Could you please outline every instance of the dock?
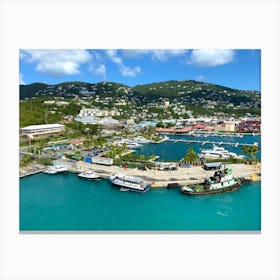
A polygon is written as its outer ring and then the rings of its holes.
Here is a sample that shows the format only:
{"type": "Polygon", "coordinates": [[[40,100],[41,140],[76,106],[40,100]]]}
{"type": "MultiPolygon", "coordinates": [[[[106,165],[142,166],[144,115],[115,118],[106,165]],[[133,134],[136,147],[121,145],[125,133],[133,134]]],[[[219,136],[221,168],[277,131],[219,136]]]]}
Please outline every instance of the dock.
{"type": "Polygon", "coordinates": [[[167,139],[166,141],[172,142],[175,143],[181,142],[190,143],[199,143],[203,145],[208,144],[225,145],[229,145],[237,147],[238,145],[243,146],[258,146],[258,143],[256,142],[252,144],[253,143],[243,143],[225,142],[221,142],[205,140],[194,140],[176,139],[167,139]]]}
{"type": "MultiPolygon", "coordinates": [[[[101,177],[108,179],[112,175],[118,173],[123,173],[127,175],[140,177],[149,182],[150,182],[153,188],[170,188],[197,183],[203,182],[205,178],[213,175],[213,171],[208,171],[203,169],[202,166],[195,166],[188,168],[179,167],[177,170],[171,171],[164,171],[152,169],[150,170],[139,170],[135,168],[124,168],[116,166],[106,166],[89,163],[79,161],[69,169],[70,171],[83,172],[87,170],[91,170],[101,175],[101,177]]],[[[249,178],[255,173],[259,173],[259,167],[253,165],[239,164],[228,164],[227,167],[232,168],[234,172],[236,178],[249,178]]],[[[256,180],[259,179],[260,181],[260,175],[256,180]]]]}

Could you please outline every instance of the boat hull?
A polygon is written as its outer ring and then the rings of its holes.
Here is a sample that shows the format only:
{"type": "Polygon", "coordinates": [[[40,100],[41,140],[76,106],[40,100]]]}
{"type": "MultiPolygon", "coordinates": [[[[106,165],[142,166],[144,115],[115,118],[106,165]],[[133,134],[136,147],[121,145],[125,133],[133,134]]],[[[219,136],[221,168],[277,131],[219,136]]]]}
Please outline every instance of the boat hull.
{"type": "Polygon", "coordinates": [[[66,174],[70,171],[66,170],[60,171],[50,171],[46,170],[48,171],[44,171],[44,173],[49,175],[62,174],[66,174]]]}
{"type": "Polygon", "coordinates": [[[79,176],[79,178],[80,178],[88,180],[99,180],[102,178],[100,177],[89,177],[83,176],[79,176]]]}
{"type": "Polygon", "coordinates": [[[241,185],[240,183],[236,183],[236,184],[230,187],[227,187],[215,190],[196,191],[189,191],[182,189],[181,188],[181,193],[184,194],[194,196],[200,196],[216,194],[228,192],[231,192],[237,190],[241,187],[241,185]]]}
{"type": "Polygon", "coordinates": [[[125,184],[121,184],[121,183],[114,182],[114,180],[111,180],[112,185],[117,186],[115,187],[120,187],[124,189],[126,189],[137,192],[144,193],[148,191],[151,187],[149,183],[145,188],[141,189],[131,187],[125,184]]]}

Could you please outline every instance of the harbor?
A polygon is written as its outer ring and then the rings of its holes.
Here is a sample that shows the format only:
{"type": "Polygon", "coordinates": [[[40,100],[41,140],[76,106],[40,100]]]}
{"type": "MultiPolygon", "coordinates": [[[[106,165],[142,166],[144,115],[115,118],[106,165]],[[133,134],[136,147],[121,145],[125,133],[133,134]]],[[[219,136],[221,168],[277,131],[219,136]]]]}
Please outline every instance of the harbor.
{"type": "MultiPolygon", "coordinates": [[[[115,160],[105,157],[111,153],[110,146],[90,149],[72,146],[81,141],[76,141],[69,144],[61,143],[51,146],[43,153],[35,155],[36,161],[24,167],[20,167],[20,227],[21,231],[32,230],[162,230],[253,230],[260,230],[260,214],[254,214],[260,211],[261,167],[261,139],[259,135],[246,135],[238,137],[213,136],[212,139],[201,136],[179,135],[167,136],[163,134],[158,141],[143,141],[137,145],[133,142],[135,137],[117,137],[116,142],[122,154],[116,154],[115,160]],[[248,143],[257,148],[256,161],[252,162],[242,159],[237,163],[226,162],[226,158],[215,159],[220,162],[219,168],[228,168],[232,169],[236,181],[241,183],[241,188],[233,192],[197,197],[182,194],[182,190],[202,184],[213,176],[214,170],[205,170],[212,164],[199,161],[193,165],[183,161],[190,147],[199,155],[218,146],[223,155],[227,153],[231,155],[242,156],[242,145],[236,145],[240,142],[246,146],[248,143]],[[138,191],[135,187],[128,189],[135,183],[147,182],[149,188],[138,191]],[[50,163],[46,166],[37,163],[42,157],[47,159],[50,163]],[[124,181],[119,186],[117,181],[112,181],[113,177],[128,180],[127,185],[124,181]],[[50,172],[45,172],[50,165],[61,168],[50,168],[50,172]],[[53,170],[67,170],[67,172],[53,172],[53,170]],[[118,157],[125,159],[117,164],[118,157]],[[228,151],[222,147],[228,145],[228,151]]],[[[27,148],[22,148],[22,157],[26,156],[27,148]]]]}
{"type": "Polygon", "coordinates": [[[169,230],[260,230],[260,182],[253,182],[249,184],[244,184],[238,191],[202,197],[191,197],[181,194],[179,188],[152,188],[144,194],[131,191],[122,192],[118,187],[114,187],[109,180],[103,179],[95,181],[82,179],[72,172],[62,174],[50,175],[42,173],[27,177],[20,180],[20,231],[26,231],[47,230],[51,231],[70,230],[118,231],[169,230]]]}
{"type": "MultiPolygon", "coordinates": [[[[211,175],[211,171],[206,171],[201,164],[186,167],[180,166],[180,164],[189,147],[194,147],[195,151],[200,155],[202,147],[207,147],[211,148],[211,145],[222,147],[224,145],[231,146],[230,153],[234,155],[234,152],[240,154],[241,151],[239,146],[254,146],[259,147],[257,158],[260,154],[260,136],[256,135],[247,135],[241,138],[240,142],[234,142],[236,138],[231,138],[232,143],[227,140],[229,138],[216,137],[213,142],[203,137],[177,136],[169,137],[162,134],[162,139],[156,143],[152,143],[148,142],[140,145],[135,149],[130,149],[124,152],[122,156],[132,154],[149,156],[154,155],[151,161],[164,168],[151,167],[143,170],[139,168],[130,168],[129,164],[121,166],[119,165],[113,165],[113,160],[106,160],[102,157],[104,152],[101,148],[99,157],[88,157],[86,153],[84,155],[85,159],[81,160],[66,158],[58,158],[51,161],[55,165],[59,165],[66,166],[70,172],[79,173],[88,171],[97,172],[102,178],[107,179],[111,176],[117,173],[122,173],[126,175],[140,177],[150,182],[152,187],[156,188],[161,187],[180,186],[203,182],[206,177],[211,175]],[[174,164],[175,170],[168,170],[165,166],[174,164]],[[102,161],[110,163],[109,165],[95,164],[96,159],[100,164],[102,161]]],[[[236,178],[242,178],[260,180],[260,176],[255,174],[260,174],[260,162],[253,165],[241,163],[239,164],[227,164],[227,167],[233,168],[236,178]]],[[[24,168],[20,168],[20,178],[45,171],[46,167],[39,164],[33,164],[33,166],[24,168]]],[[[69,149],[65,146],[56,148],[54,153],[68,152],[69,149]]],[[[48,157],[52,154],[46,154],[48,157]]],[[[89,150],[87,153],[92,154],[89,150]]],[[[97,153],[93,152],[94,156],[97,153]]]]}
{"type": "Polygon", "coordinates": [[[256,142],[252,144],[248,143],[241,143],[237,142],[235,143],[231,142],[227,142],[219,141],[221,142],[214,141],[204,140],[206,141],[200,140],[195,140],[177,139],[166,139],[165,141],[173,142],[176,143],[180,142],[191,143],[199,143],[203,145],[207,144],[222,145],[228,145],[237,147],[240,146],[258,146],[258,143],[256,142]]]}

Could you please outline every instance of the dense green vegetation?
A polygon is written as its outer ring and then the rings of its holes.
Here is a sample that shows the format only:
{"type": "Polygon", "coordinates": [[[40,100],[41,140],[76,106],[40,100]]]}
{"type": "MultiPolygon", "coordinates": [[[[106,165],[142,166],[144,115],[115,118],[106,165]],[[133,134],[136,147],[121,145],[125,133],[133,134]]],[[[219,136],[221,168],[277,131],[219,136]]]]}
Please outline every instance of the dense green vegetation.
{"type": "Polygon", "coordinates": [[[20,127],[22,127],[33,124],[44,124],[55,123],[61,121],[65,116],[70,115],[74,115],[78,114],[82,106],[75,104],[74,100],[66,100],[70,103],[68,105],[58,106],[50,105],[43,102],[49,100],[49,98],[38,97],[33,99],[29,99],[20,102],[19,108],[20,112],[20,127]]]}
{"type": "Polygon", "coordinates": [[[42,101],[39,97],[38,99],[34,99],[23,101],[25,102],[20,102],[20,127],[22,127],[33,124],[35,125],[38,124],[55,123],[61,119],[60,115],[58,114],[52,114],[48,112],[48,108],[42,105],[42,101]]]}
{"type": "Polygon", "coordinates": [[[150,160],[154,158],[154,155],[150,155],[149,157],[146,157],[143,155],[128,154],[114,159],[114,165],[125,166],[132,168],[136,167],[141,168],[147,167],[150,168],[155,166],[155,163],[150,161],[150,160]]]}
{"type": "Polygon", "coordinates": [[[19,164],[20,167],[22,167],[26,166],[31,163],[33,162],[33,157],[32,157],[29,155],[23,155],[23,156],[20,161],[19,164]]]}
{"type": "Polygon", "coordinates": [[[256,155],[258,152],[258,147],[256,146],[243,146],[241,150],[241,153],[244,153],[250,161],[255,161],[256,159],[256,155]]]}
{"type": "Polygon", "coordinates": [[[185,161],[185,162],[193,164],[198,161],[199,157],[198,156],[192,147],[191,146],[188,150],[187,154],[184,156],[183,161],[185,161]]]}

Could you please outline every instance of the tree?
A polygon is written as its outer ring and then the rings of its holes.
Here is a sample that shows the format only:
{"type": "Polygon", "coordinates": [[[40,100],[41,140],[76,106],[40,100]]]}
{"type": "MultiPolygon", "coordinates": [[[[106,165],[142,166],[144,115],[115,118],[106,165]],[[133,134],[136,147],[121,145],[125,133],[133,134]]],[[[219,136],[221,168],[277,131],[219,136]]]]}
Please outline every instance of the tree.
{"type": "Polygon", "coordinates": [[[87,140],[86,138],[83,142],[83,147],[88,148],[90,148],[92,145],[92,140],[87,138],[87,140]]]}
{"type": "Polygon", "coordinates": [[[160,121],[156,123],[156,127],[163,128],[166,126],[163,124],[164,123],[160,121]]]}
{"type": "Polygon", "coordinates": [[[188,163],[195,163],[198,159],[199,158],[196,153],[193,149],[194,148],[190,147],[187,153],[184,157],[183,160],[188,163]]]}
{"type": "Polygon", "coordinates": [[[254,145],[255,146],[250,146],[244,145],[241,150],[241,153],[244,153],[245,155],[249,155],[251,160],[255,160],[256,159],[256,155],[258,152],[258,146],[254,145]]]}
{"type": "Polygon", "coordinates": [[[27,165],[32,162],[33,162],[33,158],[29,155],[23,155],[22,159],[20,160],[20,164],[18,164],[22,167],[26,166],[27,165]]]}

